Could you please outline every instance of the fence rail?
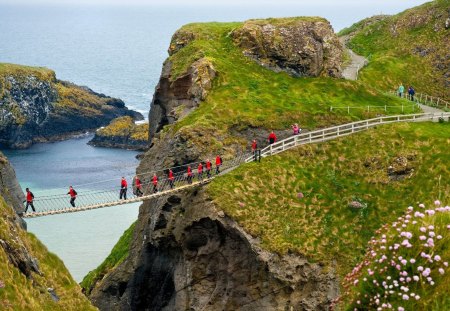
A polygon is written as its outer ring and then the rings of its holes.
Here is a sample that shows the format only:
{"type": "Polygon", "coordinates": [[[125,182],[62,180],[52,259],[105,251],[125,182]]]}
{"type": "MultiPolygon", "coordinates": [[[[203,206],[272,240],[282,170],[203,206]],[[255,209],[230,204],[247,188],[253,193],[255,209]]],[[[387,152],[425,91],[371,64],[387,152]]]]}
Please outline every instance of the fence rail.
{"type": "Polygon", "coordinates": [[[417,103],[411,103],[410,105],[392,106],[385,105],[383,106],[378,106],[372,105],[356,107],[346,106],[330,106],[330,110],[331,112],[337,110],[346,110],[349,115],[350,111],[354,109],[357,110],[363,110],[368,112],[373,111],[377,111],[384,110],[385,112],[389,110],[395,110],[400,111],[403,113],[406,109],[411,108],[414,113],[415,110],[419,110],[417,103]]]}
{"type": "MultiPolygon", "coordinates": [[[[261,157],[265,157],[276,154],[300,145],[324,141],[352,134],[356,132],[363,131],[379,125],[403,122],[432,121],[437,120],[440,118],[450,118],[450,112],[444,112],[440,113],[433,113],[411,114],[406,115],[384,116],[350,123],[309,132],[293,136],[277,142],[266,147],[261,150],[261,157]]],[[[251,162],[255,158],[251,157],[246,158],[246,162],[251,162]]]]}
{"type": "Polygon", "coordinates": [[[433,107],[450,109],[450,103],[440,98],[421,93],[417,93],[413,96],[412,96],[405,92],[401,94],[396,91],[391,91],[389,93],[414,102],[433,107]]]}

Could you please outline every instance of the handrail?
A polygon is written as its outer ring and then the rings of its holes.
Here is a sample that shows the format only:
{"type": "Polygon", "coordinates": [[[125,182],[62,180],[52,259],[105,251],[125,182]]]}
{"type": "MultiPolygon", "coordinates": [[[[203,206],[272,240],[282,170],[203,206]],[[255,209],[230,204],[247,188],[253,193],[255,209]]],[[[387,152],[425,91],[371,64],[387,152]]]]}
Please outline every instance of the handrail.
{"type": "MultiPolygon", "coordinates": [[[[264,157],[278,153],[282,151],[290,149],[299,145],[319,141],[323,141],[342,136],[344,136],[379,125],[402,122],[432,120],[439,118],[450,117],[450,112],[443,112],[441,113],[427,113],[403,115],[382,116],[370,119],[363,120],[313,131],[304,133],[289,137],[267,146],[261,150],[261,156],[264,157]]],[[[251,162],[254,157],[248,157],[245,162],[251,162]]]]}
{"type": "MultiPolygon", "coordinates": [[[[403,98],[410,100],[414,102],[429,106],[436,107],[444,107],[448,109],[450,108],[450,103],[438,97],[422,93],[417,93],[413,96],[409,95],[407,92],[403,92],[400,97],[403,98]]],[[[399,96],[399,93],[396,91],[387,92],[392,95],[399,96]]]]}

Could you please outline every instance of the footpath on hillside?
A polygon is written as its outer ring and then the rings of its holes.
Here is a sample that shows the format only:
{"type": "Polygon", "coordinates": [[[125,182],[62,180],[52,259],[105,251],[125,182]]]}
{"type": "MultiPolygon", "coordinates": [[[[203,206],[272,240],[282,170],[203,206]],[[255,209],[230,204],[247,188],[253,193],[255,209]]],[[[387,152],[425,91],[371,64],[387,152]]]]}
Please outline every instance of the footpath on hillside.
{"type": "Polygon", "coordinates": [[[368,64],[368,60],[364,57],[355,53],[345,45],[348,39],[348,36],[343,36],[339,38],[339,39],[351,59],[350,63],[343,69],[343,73],[342,73],[344,78],[350,80],[357,80],[359,71],[363,67],[368,64]]]}

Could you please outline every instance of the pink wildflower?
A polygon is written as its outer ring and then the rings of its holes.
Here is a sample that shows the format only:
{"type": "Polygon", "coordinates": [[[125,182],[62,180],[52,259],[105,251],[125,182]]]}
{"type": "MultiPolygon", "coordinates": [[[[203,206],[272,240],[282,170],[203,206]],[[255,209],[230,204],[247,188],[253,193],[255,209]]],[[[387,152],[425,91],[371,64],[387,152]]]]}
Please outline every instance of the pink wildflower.
{"type": "Polygon", "coordinates": [[[441,204],[442,203],[438,200],[435,200],[434,203],[436,206],[440,206],[441,204]]]}
{"type": "Polygon", "coordinates": [[[440,261],[441,259],[442,258],[438,255],[435,255],[434,258],[435,261],[440,261]]]}
{"type": "Polygon", "coordinates": [[[443,268],[439,268],[439,270],[438,270],[440,274],[444,274],[445,272],[443,268]]]}
{"type": "Polygon", "coordinates": [[[422,204],[419,204],[420,209],[421,208],[425,208],[425,205],[421,203],[422,204]]]}

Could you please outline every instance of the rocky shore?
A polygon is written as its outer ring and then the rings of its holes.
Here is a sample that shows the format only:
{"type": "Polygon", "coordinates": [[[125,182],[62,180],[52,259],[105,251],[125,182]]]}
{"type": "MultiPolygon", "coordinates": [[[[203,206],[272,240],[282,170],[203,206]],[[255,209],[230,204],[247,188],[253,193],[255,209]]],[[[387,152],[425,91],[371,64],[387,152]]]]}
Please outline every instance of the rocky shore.
{"type": "Polygon", "coordinates": [[[122,116],[131,116],[137,119],[142,119],[142,115],[127,108],[122,100],[97,93],[86,87],[82,87],[68,82],[58,80],[53,71],[45,68],[30,67],[0,63],[0,144],[9,148],[26,148],[35,142],[44,142],[64,139],[72,135],[89,131],[108,124],[112,119],[122,116]]]}

